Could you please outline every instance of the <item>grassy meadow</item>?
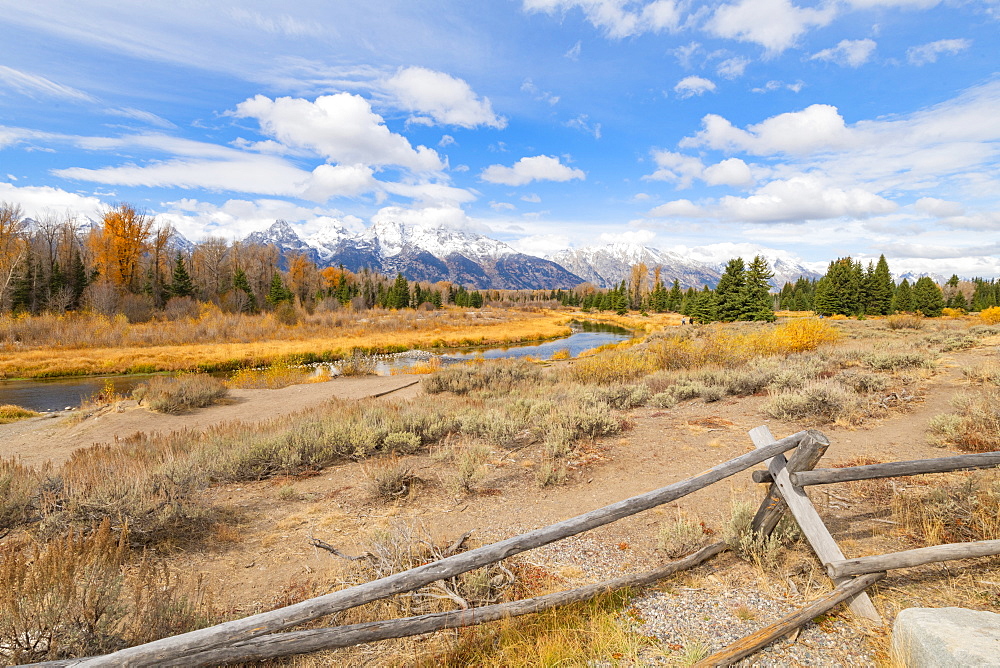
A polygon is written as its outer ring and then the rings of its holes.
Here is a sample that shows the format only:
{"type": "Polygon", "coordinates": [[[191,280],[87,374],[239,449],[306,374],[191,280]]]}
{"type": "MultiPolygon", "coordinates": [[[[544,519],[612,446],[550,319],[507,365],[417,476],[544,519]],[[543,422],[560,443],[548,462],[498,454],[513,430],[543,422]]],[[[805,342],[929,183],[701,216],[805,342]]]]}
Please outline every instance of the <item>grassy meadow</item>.
{"type": "MultiPolygon", "coordinates": [[[[531,475],[538,488],[567,484],[571,462],[592,443],[628,431],[630,410],[643,406],[668,411],[684,402],[711,403],[727,398],[761,397],[761,410],[772,418],[808,426],[830,424],[857,429],[907,410],[907,387],[936,373],[941,355],[998,341],[1000,328],[968,319],[856,321],[785,316],[776,324],[755,323],[675,328],[677,317],[633,315],[592,318],[646,332],[644,337],[553,364],[521,360],[482,361],[425,370],[422,395],[410,401],[342,400],[262,424],[226,423],[203,430],[133,436],[77,450],[63,466],[27,467],[12,459],[0,461],[0,654],[11,661],[36,661],[103,652],[220,621],[234,614],[214,607],[198,582],[184,580],[171,565],[171,554],[217,548],[233,525],[247,520],[236,507],[218,501],[214,489],[256,481],[305,477],[352,462],[365,462],[372,503],[408,503],[417,487],[407,457],[432,451],[449,494],[474,498],[497,453],[530,446],[537,450],[531,475]]],[[[367,314],[367,322],[340,320],[342,313],[306,316],[294,327],[210,312],[191,320],[135,326],[115,320],[14,319],[0,321],[4,373],[22,376],[135,370],[138,363],[167,369],[219,365],[231,360],[272,360],[321,351],[348,356],[352,351],[549,338],[565,332],[571,316],[564,312],[486,311],[475,317],[457,310],[439,313],[367,314]],[[78,330],[91,326],[96,334],[87,338],[78,330]]],[[[628,606],[628,595],[615,595],[565,611],[511,621],[460,635],[435,650],[434,664],[485,665],[574,664],[612,655],[632,658],[646,644],[614,623],[628,606]]],[[[852,493],[892,509],[897,537],[922,546],[961,536],[997,538],[997,472],[980,472],[957,484],[952,478],[897,494],[888,483],[853,483],[852,493]],[[982,503],[970,507],[969,486],[977,486],[982,503]]],[[[997,395],[1000,372],[992,361],[964,370],[967,386],[951,412],[935,419],[927,438],[967,452],[998,448],[997,395]]],[[[406,568],[407,560],[435,558],[412,550],[433,542],[400,529],[380,537],[382,560],[367,559],[355,582],[406,568]]],[[[225,395],[225,386],[160,379],[143,391],[165,411],[182,411],[225,395]]],[[[479,591],[491,601],[531,595],[546,587],[483,589],[485,582],[506,582],[507,574],[471,574],[448,591],[465,599],[479,591]]],[[[400,599],[350,613],[352,621],[387,612],[448,609],[454,596],[424,593],[435,606],[417,609],[400,599]]],[[[748,564],[783,564],[785,545],[756,546],[749,542],[741,548],[748,564]]],[[[529,561],[513,560],[508,569],[518,582],[539,580],[529,561]]],[[[683,527],[666,528],[664,541],[685,540],[683,527]]]]}

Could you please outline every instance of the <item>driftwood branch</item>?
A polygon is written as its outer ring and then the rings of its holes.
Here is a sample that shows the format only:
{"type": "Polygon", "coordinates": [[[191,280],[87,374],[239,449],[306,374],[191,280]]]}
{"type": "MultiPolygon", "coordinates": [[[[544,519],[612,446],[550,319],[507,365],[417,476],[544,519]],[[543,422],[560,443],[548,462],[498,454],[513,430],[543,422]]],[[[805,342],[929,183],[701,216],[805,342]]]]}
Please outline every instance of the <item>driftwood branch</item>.
{"type": "Polygon", "coordinates": [[[112,654],[80,661],[79,666],[129,666],[159,664],[216,648],[243,642],[330,614],[421,587],[441,579],[445,579],[604,525],[675,500],[749,468],[776,455],[796,447],[804,438],[811,438],[807,432],[800,432],[716,466],[696,476],[638,496],[630,498],[552,525],[351,588],[331,593],[278,609],[119,651],[112,654]]]}
{"type": "MultiPolygon", "coordinates": [[[[644,586],[675,573],[692,568],[726,549],[726,543],[719,541],[679,560],[671,562],[655,570],[621,577],[601,583],[533,598],[475,608],[424,615],[416,617],[266,635],[228,647],[221,648],[158,664],[162,666],[180,666],[191,667],[270,659],[350,646],[394,638],[408,637],[445,629],[469,626],[538,612],[590,599],[604,593],[626,588],[644,586]]],[[[54,661],[35,665],[51,667],[72,665],[73,661],[54,661]]]]}
{"type": "Polygon", "coordinates": [[[1000,451],[939,458],[885,463],[835,469],[819,469],[812,471],[803,471],[791,474],[793,484],[804,486],[880,478],[991,468],[1000,467],[1000,451]]]}
{"type": "Polygon", "coordinates": [[[880,572],[845,581],[828,594],[780,620],[749,635],[696,663],[695,667],[722,666],[729,666],[748,656],[805,624],[816,617],[828,611],[841,602],[862,592],[873,584],[886,576],[885,572],[880,572]]]}
{"type": "MultiPolygon", "coordinates": [[[[777,454],[769,462],[768,467],[783,498],[813,550],[823,564],[844,560],[844,555],[826,527],[809,498],[802,489],[791,484],[784,455],[777,454]]],[[[849,607],[857,616],[882,624],[882,619],[869,597],[862,591],[849,600],[849,607]]],[[[757,448],[762,448],[774,442],[774,437],[765,425],[749,431],[751,439],[757,448]]],[[[834,583],[838,586],[844,582],[844,578],[834,578],[834,583]]]]}
{"type": "Polygon", "coordinates": [[[828,574],[832,577],[840,577],[915,566],[931,563],[959,559],[998,555],[1000,551],[1000,540],[988,540],[976,542],[946,544],[886,554],[835,561],[826,564],[828,574]]]}

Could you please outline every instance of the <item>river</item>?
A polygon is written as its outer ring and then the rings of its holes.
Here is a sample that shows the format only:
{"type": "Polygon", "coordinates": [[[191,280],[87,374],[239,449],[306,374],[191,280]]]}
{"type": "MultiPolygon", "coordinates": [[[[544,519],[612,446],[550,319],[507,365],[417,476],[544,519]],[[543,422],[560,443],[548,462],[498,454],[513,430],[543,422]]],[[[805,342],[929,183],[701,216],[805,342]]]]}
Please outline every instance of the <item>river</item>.
{"type": "MultiPolygon", "coordinates": [[[[416,351],[380,358],[376,366],[376,372],[381,375],[389,375],[395,370],[437,357],[445,364],[460,362],[480,356],[487,359],[530,357],[544,360],[551,359],[556,352],[567,350],[574,357],[585,351],[608,344],[632,339],[633,333],[625,329],[599,323],[575,322],[571,324],[573,333],[563,338],[530,344],[462,349],[431,353],[416,351]]],[[[43,412],[58,411],[78,406],[86,399],[101,391],[107,382],[112,383],[116,393],[127,396],[135,385],[149,378],[149,375],[118,375],[22,380],[0,381],[0,405],[12,404],[43,412]]]]}

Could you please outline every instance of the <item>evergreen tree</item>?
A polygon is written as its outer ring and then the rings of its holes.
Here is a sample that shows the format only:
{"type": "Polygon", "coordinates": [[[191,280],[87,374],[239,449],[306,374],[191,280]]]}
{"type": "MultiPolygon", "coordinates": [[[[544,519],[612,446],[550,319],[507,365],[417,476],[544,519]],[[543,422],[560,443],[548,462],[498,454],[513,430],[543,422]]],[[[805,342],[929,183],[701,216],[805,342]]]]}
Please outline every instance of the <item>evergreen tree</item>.
{"type": "Polygon", "coordinates": [[[171,284],[169,290],[171,296],[178,297],[190,297],[194,295],[194,286],[191,278],[186,268],[182,254],[178,251],[172,275],[171,284]]]}
{"type": "Polygon", "coordinates": [[[869,280],[867,288],[868,298],[867,313],[874,315],[886,315],[891,311],[893,294],[895,290],[888,264],[882,253],[869,280]]]}
{"type": "Polygon", "coordinates": [[[961,290],[957,290],[954,294],[948,301],[947,307],[966,311],[968,310],[969,306],[965,296],[961,290]]]}
{"type": "Polygon", "coordinates": [[[719,310],[718,299],[716,293],[708,288],[708,286],[704,286],[703,290],[694,297],[690,315],[695,322],[706,324],[719,320],[719,310]]]}
{"type": "Polygon", "coordinates": [[[740,320],[773,322],[776,318],[774,314],[773,301],[770,294],[770,285],[769,281],[773,276],[765,259],[758,254],[747,268],[745,284],[742,293],[742,310],[739,316],[740,320]]]}
{"type": "Polygon", "coordinates": [[[726,323],[741,319],[744,308],[743,301],[746,282],[746,267],[742,258],[734,258],[728,262],[715,290],[716,297],[718,304],[718,318],[726,323]]]}
{"type": "Polygon", "coordinates": [[[920,312],[925,316],[930,317],[937,317],[941,316],[944,305],[944,300],[942,291],[931,278],[924,276],[917,280],[912,290],[913,304],[914,309],[920,312]]]}
{"type": "Polygon", "coordinates": [[[71,296],[69,308],[73,310],[80,308],[82,304],[84,291],[89,283],[87,272],[78,250],[74,247],[71,252],[67,283],[70,288],[71,296]]]}
{"type": "Polygon", "coordinates": [[[683,294],[680,287],[679,280],[675,279],[670,291],[667,304],[668,310],[676,312],[680,309],[683,298],[683,294]]]}
{"type": "Polygon", "coordinates": [[[813,302],[813,308],[819,315],[829,315],[838,314],[849,315],[859,312],[858,271],[851,257],[839,259],[830,263],[827,273],[817,282],[813,302]]]}
{"type": "Polygon", "coordinates": [[[909,312],[914,310],[914,303],[913,296],[910,284],[907,279],[904,278],[897,287],[894,296],[891,309],[895,312],[909,312]]]}
{"type": "Polygon", "coordinates": [[[250,313],[255,313],[258,309],[256,297],[251,287],[248,279],[242,268],[237,268],[233,278],[233,288],[238,292],[245,293],[246,302],[242,309],[243,312],[250,313]]]}
{"type": "Polygon", "coordinates": [[[291,292],[284,283],[280,274],[276,272],[273,276],[265,300],[270,306],[274,307],[281,303],[293,301],[293,296],[291,292]]]}
{"type": "Polygon", "coordinates": [[[410,295],[408,282],[401,273],[397,273],[397,276],[392,286],[386,296],[385,304],[387,308],[396,309],[408,308],[410,305],[410,295]]]}

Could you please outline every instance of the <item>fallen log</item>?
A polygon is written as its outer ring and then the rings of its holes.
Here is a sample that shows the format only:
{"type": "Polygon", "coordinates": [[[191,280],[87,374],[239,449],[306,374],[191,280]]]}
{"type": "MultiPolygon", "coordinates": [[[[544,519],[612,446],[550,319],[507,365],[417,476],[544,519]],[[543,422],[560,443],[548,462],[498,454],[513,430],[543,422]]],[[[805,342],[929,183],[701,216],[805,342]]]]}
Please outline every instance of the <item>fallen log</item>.
{"type": "Polygon", "coordinates": [[[132,666],[160,664],[212,649],[242,642],[337,612],[397,594],[414,590],[438,580],[446,579],[509,557],[604,525],[675,500],[749,468],[815,437],[813,432],[803,431],[752,451],[714,467],[696,476],[638,496],[630,498],[549,526],[354,587],[328,594],[264,613],[140,645],[99,657],[82,660],[75,665],[91,667],[132,666]]]}
{"type": "MultiPolygon", "coordinates": [[[[726,549],[726,542],[720,541],[703,548],[692,554],[656,569],[570,590],[527,599],[469,609],[430,614],[415,617],[342,626],[272,634],[255,638],[245,642],[165,662],[157,665],[194,667],[270,659],[423,634],[439,630],[470,626],[538,612],[590,599],[602,594],[626,588],[648,585],[672,574],[695,567],[726,549]]],[[[34,664],[38,667],[60,667],[72,665],[73,661],[63,660],[34,664]]]]}
{"type": "Polygon", "coordinates": [[[869,574],[843,582],[828,594],[780,620],[749,635],[696,663],[694,667],[729,666],[748,656],[805,624],[816,617],[828,611],[841,602],[862,592],[873,584],[887,576],[884,572],[869,574]]]}
{"type": "Polygon", "coordinates": [[[880,555],[833,561],[826,564],[827,571],[830,577],[840,577],[915,566],[943,561],[996,555],[1000,554],[1000,540],[987,540],[975,542],[946,544],[880,555]]]}

